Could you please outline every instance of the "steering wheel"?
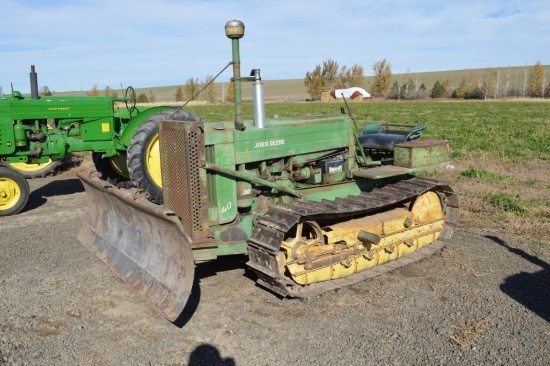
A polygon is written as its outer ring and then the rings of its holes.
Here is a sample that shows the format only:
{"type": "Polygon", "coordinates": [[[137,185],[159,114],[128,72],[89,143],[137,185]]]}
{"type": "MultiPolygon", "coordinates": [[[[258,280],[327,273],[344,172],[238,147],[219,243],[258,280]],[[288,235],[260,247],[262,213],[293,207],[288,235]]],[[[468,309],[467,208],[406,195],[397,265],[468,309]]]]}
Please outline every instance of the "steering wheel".
{"type": "Polygon", "coordinates": [[[125,97],[125,101],[126,107],[129,112],[131,117],[132,114],[136,109],[137,96],[135,91],[133,87],[130,86],[126,88],[124,99],[125,97]]]}

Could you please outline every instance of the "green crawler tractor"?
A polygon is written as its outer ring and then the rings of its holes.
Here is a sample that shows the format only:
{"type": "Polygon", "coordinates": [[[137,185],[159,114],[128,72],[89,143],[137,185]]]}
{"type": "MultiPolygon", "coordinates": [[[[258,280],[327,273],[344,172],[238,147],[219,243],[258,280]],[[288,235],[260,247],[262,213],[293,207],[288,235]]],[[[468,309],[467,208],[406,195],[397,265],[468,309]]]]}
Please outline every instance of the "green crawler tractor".
{"type": "Polygon", "coordinates": [[[79,240],[112,269],[151,305],[172,322],[180,316],[191,293],[196,263],[213,260],[220,256],[239,254],[248,256],[247,264],[256,274],[258,284],[279,296],[308,297],[355,283],[426,257],[440,249],[451,236],[458,219],[458,196],[448,184],[439,180],[415,175],[418,171],[442,168],[449,164],[450,154],[449,140],[420,140],[421,125],[404,132],[372,125],[373,131],[360,132],[349,109],[345,113],[286,118],[266,118],[260,70],[253,70],[250,77],[240,77],[239,39],[244,36],[244,24],[236,19],[226,23],[225,32],[232,42],[235,101],[235,121],[205,122],[201,119],[181,121],[166,119],[161,121],[158,135],[164,203],[151,202],[141,189],[119,187],[104,180],[94,171],[79,173],[89,200],[87,218],[78,235],[79,240]],[[241,84],[244,80],[252,82],[254,119],[243,121],[241,105],[241,84]]]}
{"type": "Polygon", "coordinates": [[[114,182],[123,180],[132,181],[139,187],[148,191],[152,198],[160,203],[162,196],[158,139],[158,127],[161,120],[168,119],[185,121],[199,119],[193,115],[171,106],[159,106],[151,108],[135,107],[135,92],[131,87],[126,89],[126,97],[121,99],[105,96],[89,97],[39,96],[35,68],[31,65],[31,97],[23,97],[20,92],[14,91],[9,95],[0,97],[0,164],[7,168],[0,170],[0,182],[12,182],[0,186],[0,216],[15,214],[21,210],[28,198],[28,189],[18,185],[19,179],[14,180],[15,173],[6,169],[12,169],[26,178],[42,177],[53,172],[65,159],[69,153],[90,151],[96,168],[104,178],[114,182]],[[18,188],[19,195],[14,193],[14,188],[18,188]]]}

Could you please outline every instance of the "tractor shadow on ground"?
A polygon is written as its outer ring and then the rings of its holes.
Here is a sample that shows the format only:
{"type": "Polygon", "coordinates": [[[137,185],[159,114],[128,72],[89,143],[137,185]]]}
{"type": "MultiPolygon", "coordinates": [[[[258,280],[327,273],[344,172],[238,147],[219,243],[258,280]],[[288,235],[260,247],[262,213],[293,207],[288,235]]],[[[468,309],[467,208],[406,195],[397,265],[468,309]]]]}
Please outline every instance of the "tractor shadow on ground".
{"type": "Polygon", "coordinates": [[[516,301],[545,320],[550,323],[550,264],[520,249],[514,248],[498,237],[487,235],[486,237],[515,254],[536,265],[540,266],[543,270],[533,273],[521,272],[506,278],[500,287],[503,292],[516,301]]]}
{"type": "Polygon", "coordinates": [[[71,195],[77,193],[83,192],[84,188],[80,180],[76,178],[69,178],[71,179],[55,180],[31,192],[27,204],[24,209],[24,211],[29,211],[37,208],[43,205],[47,202],[48,197],[66,195],[71,195]]]}
{"type": "Polygon", "coordinates": [[[219,350],[214,346],[210,344],[201,344],[194,349],[190,355],[189,359],[188,366],[200,366],[204,365],[215,366],[234,366],[237,364],[233,358],[226,358],[222,359],[219,350]]]}
{"type": "Polygon", "coordinates": [[[195,275],[192,290],[184,309],[178,318],[172,323],[180,328],[184,327],[190,320],[193,316],[197,309],[200,301],[201,295],[200,280],[219,274],[217,273],[228,271],[245,268],[245,276],[255,280],[254,274],[246,267],[247,256],[243,255],[233,255],[229,256],[223,256],[211,261],[196,264],[195,275]]]}

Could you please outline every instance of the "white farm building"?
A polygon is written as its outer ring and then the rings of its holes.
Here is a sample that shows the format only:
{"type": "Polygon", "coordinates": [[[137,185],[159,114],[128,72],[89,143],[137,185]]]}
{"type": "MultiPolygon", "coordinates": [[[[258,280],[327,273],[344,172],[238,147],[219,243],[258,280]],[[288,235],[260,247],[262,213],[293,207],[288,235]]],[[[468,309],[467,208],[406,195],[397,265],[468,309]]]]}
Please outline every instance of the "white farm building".
{"type": "Polygon", "coordinates": [[[370,98],[371,96],[367,91],[362,88],[358,87],[349,87],[351,88],[343,89],[337,89],[333,91],[330,92],[330,94],[333,98],[340,99],[343,97],[350,99],[359,99],[370,98]]]}

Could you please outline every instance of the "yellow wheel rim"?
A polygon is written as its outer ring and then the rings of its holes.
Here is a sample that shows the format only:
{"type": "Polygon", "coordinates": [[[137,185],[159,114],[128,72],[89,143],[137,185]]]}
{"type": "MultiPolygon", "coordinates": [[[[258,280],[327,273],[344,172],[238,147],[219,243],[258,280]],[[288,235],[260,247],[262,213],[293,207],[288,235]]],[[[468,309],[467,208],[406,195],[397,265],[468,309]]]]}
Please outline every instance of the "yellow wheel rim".
{"type": "Polygon", "coordinates": [[[127,166],[126,156],[124,155],[117,155],[109,158],[109,162],[114,171],[121,176],[127,179],[130,179],[130,175],[128,171],[127,166]]]}
{"type": "Polygon", "coordinates": [[[162,187],[162,181],[160,161],[160,151],[158,134],[156,134],[148,145],[146,153],[146,167],[149,174],[154,183],[159,187],[162,187]]]}
{"type": "Polygon", "coordinates": [[[21,197],[21,190],[18,184],[14,180],[7,178],[0,178],[0,211],[4,210],[8,210],[15,206],[21,197]]]}
{"type": "Polygon", "coordinates": [[[14,169],[21,172],[26,172],[30,173],[38,171],[43,169],[47,167],[51,164],[54,163],[50,158],[47,162],[43,163],[36,164],[34,163],[27,163],[23,162],[17,163],[9,163],[10,166],[14,169]]]}

